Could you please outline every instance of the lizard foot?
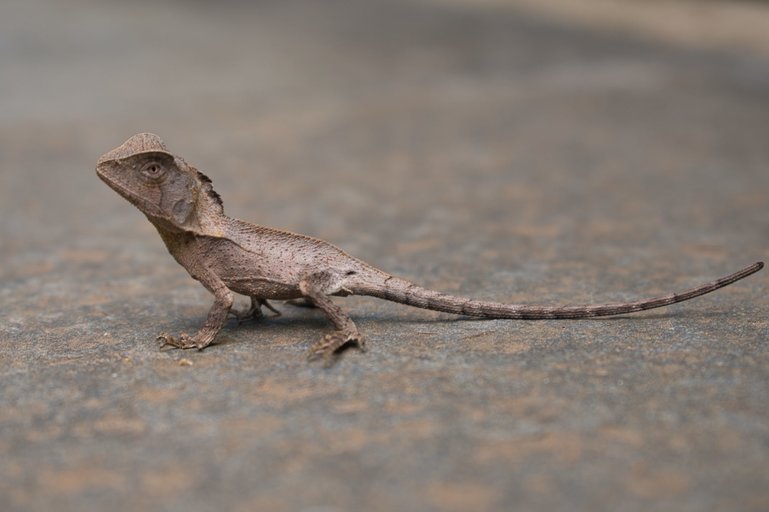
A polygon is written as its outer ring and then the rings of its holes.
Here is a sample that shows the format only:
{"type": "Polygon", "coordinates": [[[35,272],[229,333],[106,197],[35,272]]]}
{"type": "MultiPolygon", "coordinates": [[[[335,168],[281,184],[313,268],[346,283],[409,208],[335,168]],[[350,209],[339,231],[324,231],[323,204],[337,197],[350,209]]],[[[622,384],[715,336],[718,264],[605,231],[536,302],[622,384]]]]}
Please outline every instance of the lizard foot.
{"type": "Polygon", "coordinates": [[[189,349],[196,348],[201,349],[205,347],[199,345],[193,338],[186,334],[181,334],[178,338],[164,333],[162,333],[157,336],[156,340],[161,342],[160,349],[169,346],[181,349],[189,349]]]}
{"type": "Polygon", "coordinates": [[[365,342],[357,332],[348,333],[343,331],[336,331],[326,335],[310,347],[308,357],[309,360],[314,360],[321,357],[325,360],[327,364],[330,363],[332,356],[338,351],[350,343],[355,343],[361,351],[365,351],[365,342]]]}
{"type": "Polygon", "coordinates": [[[229,310],[229,315],[235,318],[239,325],[246,321],[253,320],[258,320],[264,317],[264,315],[261,310],[261,307],[257,307],[255,308],[251,307],[246,310],[242,311],[229,310]]]}
{"type": "Polygon", "coordinates": [[[252,298],[250,307],[244,311],[238,311],[230,310],[229,315],[233,316],[238,321],[238,325],[248,320],[258,320],[264,318],[264,315],[261,309],[263,306],[273,312],[275,317],[283,315],[280,311],[276,309],[265,299],[254,299],[252,298]]]}

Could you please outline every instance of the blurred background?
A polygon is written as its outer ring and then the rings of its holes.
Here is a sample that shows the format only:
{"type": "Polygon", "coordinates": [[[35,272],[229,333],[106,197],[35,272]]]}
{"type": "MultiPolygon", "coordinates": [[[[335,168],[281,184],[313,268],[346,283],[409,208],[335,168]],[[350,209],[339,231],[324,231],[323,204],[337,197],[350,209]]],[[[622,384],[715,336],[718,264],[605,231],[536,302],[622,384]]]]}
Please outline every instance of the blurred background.
{"type": "Polygon", "coordinates": [[[653,0],[557,0],[173,1],[9,0],[0,9],[0,510],[513,510],[769,510],[769,366],[766,279],[762,274],[705,299],[666,311],[608,321],[566,322],[472,322],[355,297],[345,301],[369,342],[368,354],[348,351],[332,370],[306,364],[303,351],[329,327],[317,312],[284,308],[284,316],[256,325],[228,325],[218,344],[201,353],[159,352],[153,340],[157,332],[195,331],[205,316],[211,297],[171,259],[147,219],[96,179],[96,158],[138,132],[157,132],[174,152],[211,176],[230,216],[324,238],[381,268],[445,291],[505,301],[542,303],[616,301],[693,286],[769,255],[769,3],[757,1],[653,0]]]}

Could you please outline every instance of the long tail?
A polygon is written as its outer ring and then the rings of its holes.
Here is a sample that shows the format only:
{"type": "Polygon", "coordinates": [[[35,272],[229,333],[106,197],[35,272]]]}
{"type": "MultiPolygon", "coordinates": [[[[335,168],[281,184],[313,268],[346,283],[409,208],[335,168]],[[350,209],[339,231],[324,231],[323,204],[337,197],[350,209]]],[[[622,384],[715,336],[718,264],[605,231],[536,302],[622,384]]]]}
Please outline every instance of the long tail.
{"type": "Polygon", "coordinates": [[[454,296],[423,288],[408,281],[395,277],[386,277],[383,286],[354,290],[358,294],[372,296],[415,307],[476,317],[507,319],[573,319],[624,314],[661,307],[691,299],[711,292],[740,280],[760,270],[764,266],[763,262],[757,262],[730,275],[685,291],[633,302],[593,305],[557,306],[518,305],[484,301],[454,296]]]}

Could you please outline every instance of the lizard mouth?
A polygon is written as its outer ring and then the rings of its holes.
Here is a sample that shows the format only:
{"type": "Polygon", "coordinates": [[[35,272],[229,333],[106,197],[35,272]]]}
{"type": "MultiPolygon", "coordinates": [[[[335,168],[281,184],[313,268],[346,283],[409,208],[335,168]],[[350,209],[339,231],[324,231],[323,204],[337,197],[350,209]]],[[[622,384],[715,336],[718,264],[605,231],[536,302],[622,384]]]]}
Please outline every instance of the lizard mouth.
{"type": "Polygon", "coordinates": [[[161,212],[158,206],[141,197],[126,186],[119,179],[115,179],[115,174],[119,174],[127,170],[120,160],[104,159],[100,159],[96,167],[96,173],[99,178],[112,189],[131,203],[135,205],[143,212],[148,215],[160,216],[161,212]]]}

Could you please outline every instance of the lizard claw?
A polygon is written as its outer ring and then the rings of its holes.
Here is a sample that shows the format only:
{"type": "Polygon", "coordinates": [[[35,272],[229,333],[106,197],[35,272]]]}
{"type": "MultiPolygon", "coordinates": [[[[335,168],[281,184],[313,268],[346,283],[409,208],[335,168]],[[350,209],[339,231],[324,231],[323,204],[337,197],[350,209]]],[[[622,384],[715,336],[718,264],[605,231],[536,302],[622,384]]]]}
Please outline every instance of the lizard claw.
{"type": "Polygon", "coordinates": [[[160,342],[160,348],[161,350],[167,346],[174,346],[173,341],[173,337],[165,333],[161,333],[156,337],[156,341],[160,342]]]}

